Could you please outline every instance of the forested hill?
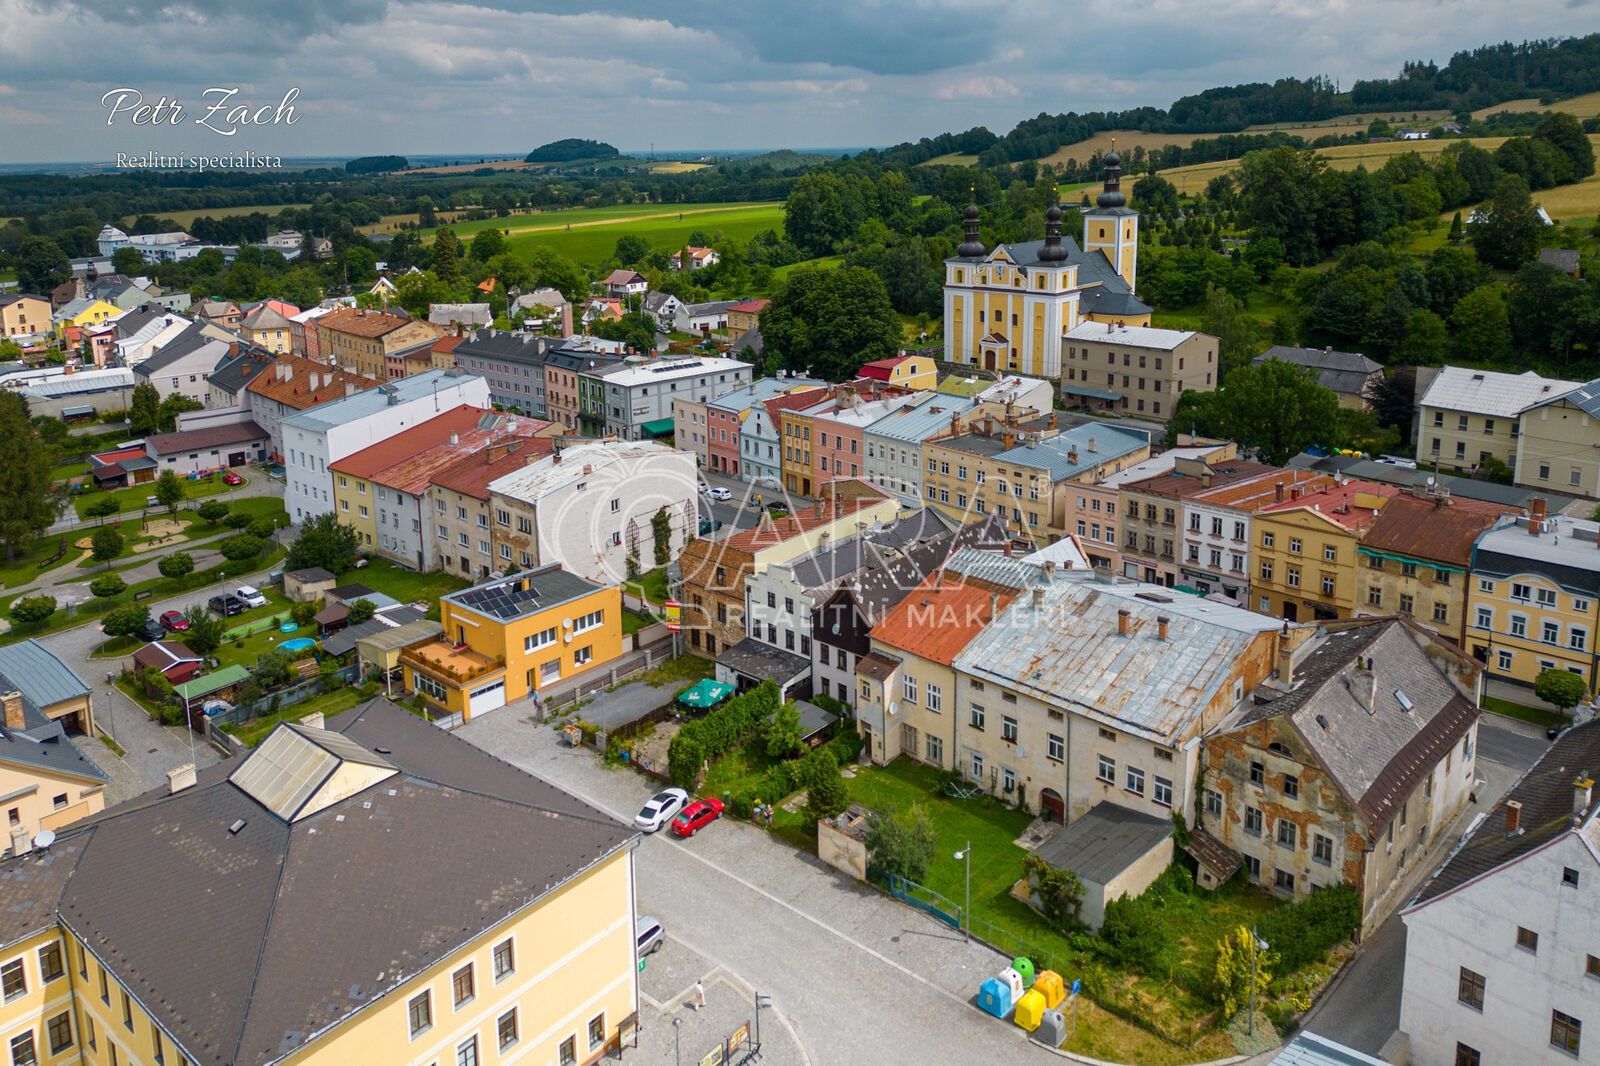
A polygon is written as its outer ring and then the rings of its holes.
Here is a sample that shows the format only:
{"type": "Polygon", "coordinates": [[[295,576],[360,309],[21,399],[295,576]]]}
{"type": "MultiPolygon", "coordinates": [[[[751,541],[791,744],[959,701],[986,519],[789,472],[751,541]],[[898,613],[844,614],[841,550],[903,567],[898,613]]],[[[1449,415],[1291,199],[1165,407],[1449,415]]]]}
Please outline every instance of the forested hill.
{"type": "Polygon", "coordinates": [[[1517,99],[1537,97],[1547,102],[1600,89],[1600,32],[1588,36],[1491,45],[1455,54],[1443,68],[1431,61],[1408,62],[1395,77],[1358,81],[1343,91],[1327,76],[1287,77],[1270,84],[1256,83],[1212,88],[1177,100],[1167,109],[1148,107],[1109,112],[1042,114],[1023,121],[1002,138],[981,127],[962,133],[947,133],[868,154],[887,164],[914,165],[947,153],[978,154],[981,165],[998,165],[1039,158],[1105,130],[1137,130],[1159,133],[1230,133],[1267,123],[1315,122],[1341,115],[1377,111],[1470,111],[1517,99]]]}

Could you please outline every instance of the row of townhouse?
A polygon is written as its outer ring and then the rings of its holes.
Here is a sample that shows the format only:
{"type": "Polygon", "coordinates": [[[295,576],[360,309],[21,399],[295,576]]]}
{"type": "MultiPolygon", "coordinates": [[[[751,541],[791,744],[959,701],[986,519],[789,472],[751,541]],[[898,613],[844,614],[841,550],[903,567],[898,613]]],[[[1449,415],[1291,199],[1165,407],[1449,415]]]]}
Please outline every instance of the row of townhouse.
{"type": "Polygon", "coordinates": [[[1435,461],[1444,468],[1475,473],[1487,463],[1503,464],[1516,485],[1596,499],[1600,497],[1600,378],[1584,383],[1542,377],[1532,371],[1514,374],[1447,366],[1437,370],[1424,370],[1419,378],[1414,442],[1418,459],[1435,461]]]}
{"type": "MultiPolygon", "coordinates": [[[[856,669],[856,715],[870,758],[879,764],[903,757],[959,773],[974,786],[1062,824],[1059,847],[1045,839],[1038,854],[1070,864],[1078,834],[1114,833],[1131,842],[1127,868],[1117,870],[1118,894],[1139,892],[1170,862],[1172,818],[1185,818],[1201,883],[1213,887],[1239,872],[1283,896],[1298,897],[1335,882],[1356,885],[1363,899],[1362,931],[1370,933],[1397,904],[1408,874],[1425,867],[1449,824],[1466,805],[1474,778],[1481,663],[1403,616],[1296,625],[1114,574],[966,549],[956,553],[873,623],[856,669]]],[[[1084,919],[1097,925],[1105,899],[1086,895],[1084,919]]]]}

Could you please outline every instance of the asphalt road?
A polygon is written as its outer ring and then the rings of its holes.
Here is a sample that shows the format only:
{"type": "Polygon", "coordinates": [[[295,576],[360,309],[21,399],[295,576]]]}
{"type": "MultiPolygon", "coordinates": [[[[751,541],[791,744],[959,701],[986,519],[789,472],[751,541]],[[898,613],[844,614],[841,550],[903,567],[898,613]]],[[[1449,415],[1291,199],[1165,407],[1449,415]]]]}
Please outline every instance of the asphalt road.
{"type": "Polygon", "coordinates": [[[700,496],[700,517],[714,517],[725,524],[719,534],[725,534],[727,530],[752,528],[758,520],[759,512],[753,498],[759,494],[763,506],[776,502],[786,502],[793,509],[799,509],[814,502],[811,498],[785,493],[767,486],[757,486],[702,468],[699,472],[700,480],[710,487],[725,487],[733,494],[730,501],[717,501],[704,494],[700,496]]]}
{"type": "MultiPolygon", "coordinates": [[[[1405,928],[1398,915],[1391,916],[1367,939],[1358,955],[1308,1015],[1303,1028],[1374,1056],[1398,1029],[1405,960],[1405,928]]],[[[1517,721],[1486,714],[1479,727],[1477,756],[1479,777],[1485,783],[1477,791],[1477,804],[1469,804],[1447,838],[1451,848],[1476,815],[1488,811],[1549,745],[1541,730],[1517,721]]],[[[1428,865],[1417,867],[1417,879],[1436,868],[1449,849],[1442,847],[1434,851],[1428,865]]]]}
{"type": "MultiPolygon", "coordinates": [[[[907,1063],[1061,1062],[1055,1054],[1026,1040],[1020,1028],[982,1015],[970,1002],[981,980],[1006,964],[1002,957],[912,909],[901,905],[772,839],[752,825],[725,819],[686,842],[661,833],[641,841],[636,858],[638,908],[661,919],[671,941],[650,966],[668,966],[672,953],[681,947],[755,992],[772,996],[774,1009],[763,1024],[783,1026],[808,1064],[907,1063]]],[[[458,735],[628,821],[653,790],[645,778],[605,768],[590,751],[561,747],[551,727],[532,724],[525,708],[514,705],[470,722],[458,735]]],[[[647,1061],[672,1063],[669,1053],[647,1061]]]]}

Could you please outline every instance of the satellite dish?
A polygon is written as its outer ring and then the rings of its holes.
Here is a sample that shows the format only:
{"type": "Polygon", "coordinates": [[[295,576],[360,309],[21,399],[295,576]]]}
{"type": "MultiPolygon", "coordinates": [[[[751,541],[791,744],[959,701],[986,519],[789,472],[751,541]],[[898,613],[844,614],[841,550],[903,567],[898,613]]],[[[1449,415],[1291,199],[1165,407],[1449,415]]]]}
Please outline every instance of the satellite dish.
{"type": "Polygon", "coordinates": [[[33,839],[33,844],[35,848],[43,850],[51,846],[56,841],[56,833],[49,829],[42,829],[33,839]]]}
{"type": "Polygon", "coordinates": [[[1426,480],[1426,485],[1430,488],[1434,487],[1436,483],[1436,477],[1429,475],[1426,480]]]}

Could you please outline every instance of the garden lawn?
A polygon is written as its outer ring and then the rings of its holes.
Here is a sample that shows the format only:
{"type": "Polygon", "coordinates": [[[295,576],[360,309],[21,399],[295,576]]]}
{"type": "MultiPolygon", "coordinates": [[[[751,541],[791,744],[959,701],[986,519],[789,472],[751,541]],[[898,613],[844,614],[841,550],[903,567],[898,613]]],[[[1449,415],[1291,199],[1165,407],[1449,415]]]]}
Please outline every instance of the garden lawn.
{"type": "Polygon", "coordinates": [[[274,625],[249,636],[225,641],[213,654],[221,666],[238,665],[251,669],[263,653],[278,648],[284,641],[303,636],[315,636],[315,627],[305,627],[292,634],[284,634],[274,625]]]}
{"type": "MultiPolygon", "coordinates": [[[[155,495],[154,481],[107,492],[87,492],[74,497],[74,506],[79,518],[87,518],[85,507],[108,497],[118,500],[120,513],[139,512],[145,508],[146,500],[155,495]]],[[[236,487],[227,485],[217,477],[194,480],[183,479],[182,483],[185,491],[185,499],[199,499],[227,492],[236,487]]],[[[166,507],[154,506],[150,508],[152,515],[166,515],[166,507]]]]}
{"type": "Polygon", "coordinates": [[[76,536],[72,533],[61,534],[48,534],[33,541],[11,563],[0,562],[0,586],[11,588],[33,583],[43,574],[76,560],[80,553],[69,544],[76,536]],[[40,565],[55,554],[63,537],[68,540],[67,552],[47,570],[40,570],[40,565]]]}
{"type": "Polygon", "coordinates": [[[624,581],[624,590],[648,602],[658,605],[664,604],[668,597],[667,575],[665,567],[659,567],[644,573],[636,580],[624,581]]]}
{"type": "Polygon", "coordinates": [[[256,747],[280,722],[295,722],[312,713],[319,711],[330,718],[365,702],[357,688],[346,686],[331,692],[325,692],[276,712],[256,718],[239,725],[227,725],[222,728],[250,747],[256,747]]]}
{"type": "Polygon", "coordinates": [[[655,687],[673,685],[681,689],[703,678],[715,676],[713,662],[695,655],[685,654],[661,663],[633,680],[641,680],[655,687]]]}
{"type": "Polygon", "coordinates": [[[359,569],[351,568],[339,575],[339,584],[359,583],[404,603],[419,601],[432,605],[443,595],[469,587],[469,582],[443,572],[417,572],[406,569],[388,560],[372,557],[366,566],[359,569]]]}
{"type": "MultiPolygon", "coordinates": [[[[1008,893],[1023,874],[1024,850],[1013,843],[1031,821],[1030,815],[1008,808],[987,795],[963,800],[942,794],[943,772],[902,758],[886,767],[862,767],[848,783],[851,799],[869,808],[887,812],[922,805],[935,828],[938,842],[925,884],[960,906],[964,896],[965,864],[953,857],[971,841],[972,915],[974,933],[1007,953],[1020,953],[1061,972],[1068,982],[1081,975],[1093,960],[1081,937],[1076,944],[1050,927],[1040,915],[1008,893]]],[[[1201,1061],[1233,1053],[1227,1036],[1204,1025],[1214,1009],[1206,990],[1214,963],[1214,945],[1226,930],[1248,923],[1277,903],[1258,889],[1229,887],[1215,894],[1184,895],[1159,912],[1183,961],[1174,981],[1153,979],[1101,961],[1104,985],[1120,1002],[1116,1011],[1096,1010],[1089,1025],[1080,1011],[1080,1027],[1065,1047],[1116,1061],[1150,1063],[1201,1061]],[[1127,1018],[1151,1019],[1164,1031],[1189,1037],[1176,1043],[1127,1018]]]]}
{"type": "Polygon", "coordinates": [[[634,611],[624,608],[621,621],[623,636],[629,636],[654,623],[654,619],[634,611]]]}
{"type": "Polygon", "coordinates": [[[1486,695],[1481,699],[1481,707],[1485,710],[1531,723],[1544,728],[1564,727],[1570,721],[1563,716],[1548,710],[1518,703],[1498,697],[1486,695]]]}
{"type": "Polygon", "coordinates": [[[89,472],[90,464],[86,462],[77,462],[56,466],[51,473],[52,481],[65,481],[84,476],[89,472]]]}

